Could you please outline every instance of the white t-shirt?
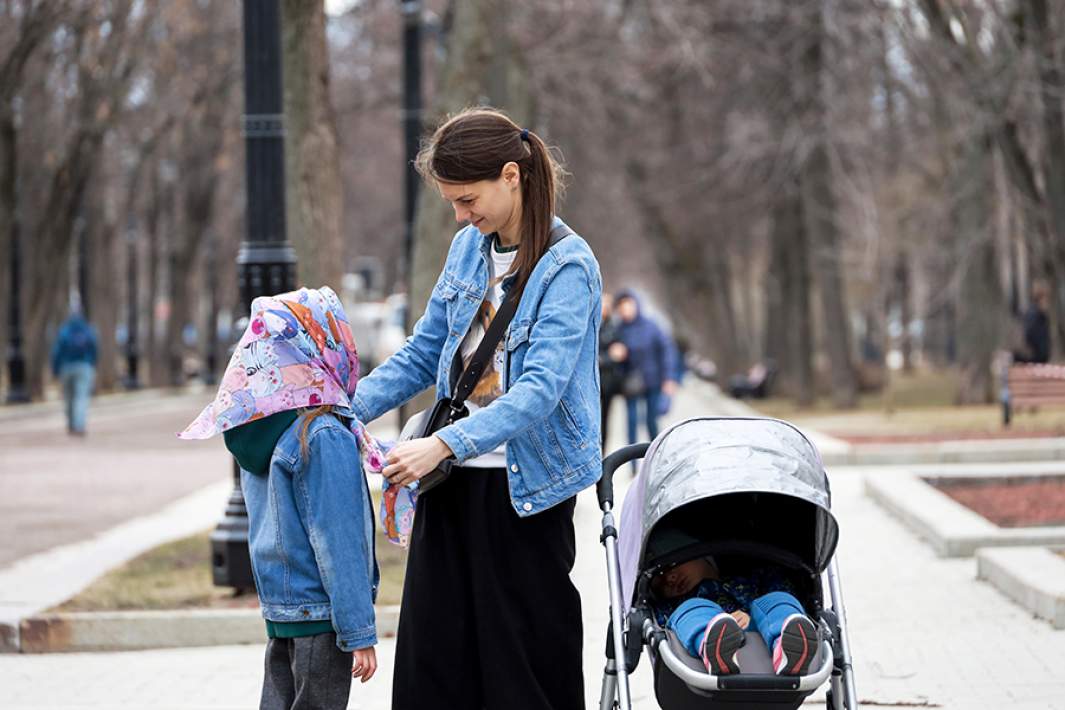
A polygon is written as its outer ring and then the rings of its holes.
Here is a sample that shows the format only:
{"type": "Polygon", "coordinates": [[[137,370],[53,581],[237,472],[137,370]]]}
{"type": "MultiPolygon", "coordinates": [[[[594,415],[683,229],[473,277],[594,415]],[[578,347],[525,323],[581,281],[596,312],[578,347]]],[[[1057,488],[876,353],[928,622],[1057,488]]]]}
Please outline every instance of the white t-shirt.
{"type": "MultiPolygon", "coordinates": [[[[496,314],[505,296],[502,286],[503,276],[508,273],[517,255],[517,247],[501,247],[498,237],[494,237],[490,251],[489,270],[489,286],[485,297],[460,347],[463,369],[467,366],[483,338],[488,326],[496,314]]],[[[505,335],[500,341],[480,380],[465,402],[471,414],[479,409],[488,405],[503,393],[505,335]]],[[[501,444],[497,449],[465,462],[462,466],[488,468],[506,468],[505,444],[501,444]]]]}

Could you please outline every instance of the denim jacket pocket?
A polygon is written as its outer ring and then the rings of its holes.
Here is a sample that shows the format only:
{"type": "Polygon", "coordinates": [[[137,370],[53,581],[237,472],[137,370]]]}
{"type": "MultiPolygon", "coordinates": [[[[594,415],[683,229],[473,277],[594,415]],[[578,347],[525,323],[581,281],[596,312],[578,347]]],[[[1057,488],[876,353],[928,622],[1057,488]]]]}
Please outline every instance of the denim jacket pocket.
{"type": "Polygon", "coordinates": [[[446,319],[449,331],[453,335],[457,335],[455,323],[460,302],[459,297],[462,292],[453,282],[448,281],[443,284],[440,294],[445,304],[446,319]]]}
{"type": "Polygon", "coordinates": [[[506,346],[507,350],[513,353],[521,345],[528,342],[530,333],[531,325],[527,320],[519,323],[512,323],[509,329],[506,346]]]}
{"type": "Polygon", "coordinates": [[[577,449],[581,450],[587,447],[588,443],[588,437],[582,433],[582,428],[578,422],[571,407],[567,404],[565,395],[559,401],[559,408],[562,414],[563,421],[577,449]]]}

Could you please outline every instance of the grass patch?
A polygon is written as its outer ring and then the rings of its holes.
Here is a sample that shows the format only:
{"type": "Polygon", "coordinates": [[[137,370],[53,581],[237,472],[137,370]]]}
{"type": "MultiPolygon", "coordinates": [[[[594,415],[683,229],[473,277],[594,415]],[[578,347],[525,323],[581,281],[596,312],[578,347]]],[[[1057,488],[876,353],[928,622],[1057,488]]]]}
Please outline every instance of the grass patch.
{"type": "MultiPolygon", "coordinates": [[[[200,608],[258,608],[255,592],[234,596],[232,590],[213,586],[211,572],[209,530],[198,534],[154,548],[101,577],[75,597],[56,607],[52,611],[158,610],[200,608]]],[[[381,605],[399,604],[406,562],[406,551],[392,544],[378,532],[376,542],[377,556],[381,577],[377,603],[381,605]]]]}
{"type": "MultiPolygon", "coordinates": [[[[844,435],[896,435],[963,434],[985,433],[990,436],[1003,434],[1000,404],[955,406],[954,400],[959,384],[959,374],[953,371],[918,371],[911,374],[896,373],[883,392],[862,394],[854,410],[836,410],[829,399],[821,398],[810,407],[800,408],[791,400],[779,398],[752,401],[752,405],[763,414],[787,420],[829,433],[844,435]]],[[[1065,407],[1058,406],[1016,412],[1009,431],[1044,435],[1048,433],[1065,434],[1065,407]]]]}

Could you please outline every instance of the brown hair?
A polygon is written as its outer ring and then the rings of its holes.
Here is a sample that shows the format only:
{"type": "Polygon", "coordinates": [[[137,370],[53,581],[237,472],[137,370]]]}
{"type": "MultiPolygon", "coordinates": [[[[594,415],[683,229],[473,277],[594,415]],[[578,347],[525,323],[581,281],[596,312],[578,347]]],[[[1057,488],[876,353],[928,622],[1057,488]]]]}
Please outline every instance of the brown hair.
{"type": "Polygon", "coordinates": [[[416,159],[416,168],[423,178],[448,183],[466,183],[499,178],[506,163],[513,162],[520,167],[522,204],[520,246],[511,272],[517,275],[516,288],[521,293],[534,267],[547,249],[556,201],[562,186],[564,171],[552,152],[539,136],[521,128],[502,112],[489,108],[473,108],[464,110],[446,120],[423,146],[416,159]]]}
{"type": "Polygon", "coordinates": [[[333,405],[323,405],[313,408],[305,409],[301,411],[302,419],[302,423],[299,436],[301,454],[304,459],[308,456],[309,450],[307,439],[308,430],[311,423],[320,416],[333,413],[333,405]]]}

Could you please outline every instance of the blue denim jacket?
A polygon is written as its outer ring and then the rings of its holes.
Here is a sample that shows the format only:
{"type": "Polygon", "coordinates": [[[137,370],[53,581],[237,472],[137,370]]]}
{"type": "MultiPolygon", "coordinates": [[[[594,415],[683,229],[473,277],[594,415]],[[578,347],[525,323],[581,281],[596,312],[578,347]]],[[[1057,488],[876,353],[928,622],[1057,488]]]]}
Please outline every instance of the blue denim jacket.
{"type": "Polygon", "coordinates": [[[267,477],[241,470],[241,481],[249,519],[249,545],[254,576],[264,619],[277,622],[330,620],[337,635],[337,646],[343,651],[351,651],[377,644],[374,609],[379,577],[374,551],[374,522],[367,483],[359,465],[359,455],[355,437],[348,428],[333,416],[319,416],[312,421],[307,431],[308,455],[304,460],[298,437],[304,421],[299,417],[280,438],[275,447],[267,477]]]}
{"type": "MultiPolygon", "coordinates": [[[[437,432],[461,463],[505,444],[511,501],[519,516],[528,516],[552,507],[597,481],[601,473],[599,381],[597,354],[602,283],[597,261],[586,241],[573,234],[552,247],[536,265],[505,337],[504,393],[488,406],[437,432]]],[[[425,311],[403,347],[360,382],[351,407],[367,423],[435,384],[438,397],[450,396],[450,365],[476,314],[488,288],[490,241],[477,229],[469,225],[457,233],[425,311]]]]}

